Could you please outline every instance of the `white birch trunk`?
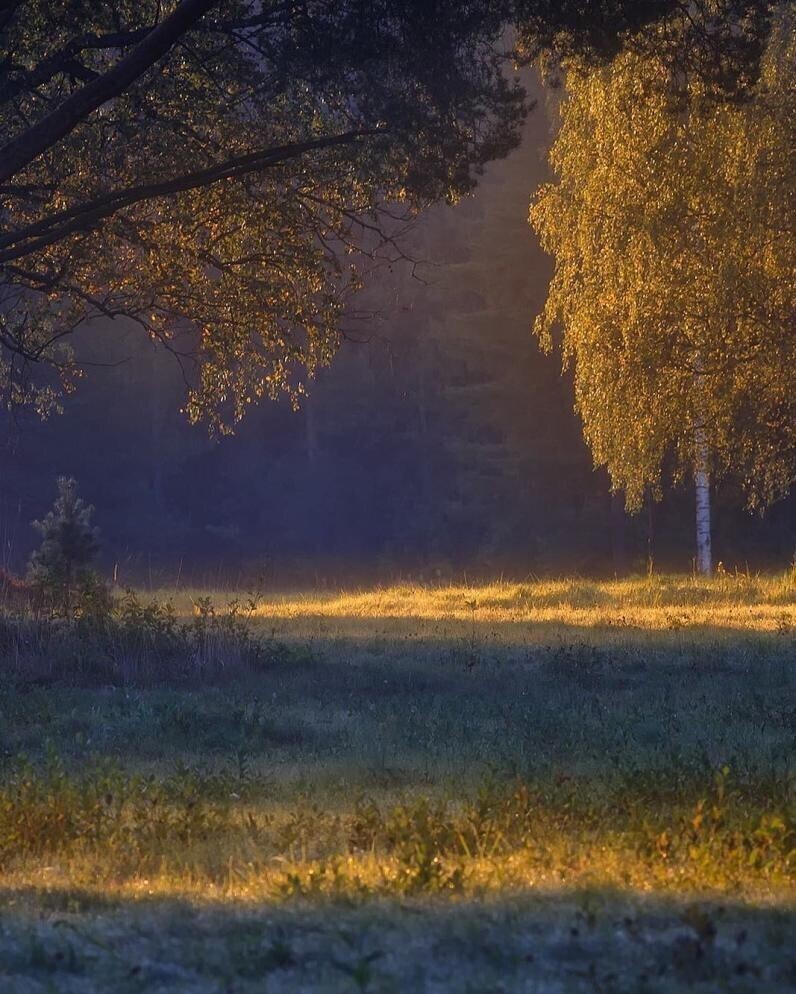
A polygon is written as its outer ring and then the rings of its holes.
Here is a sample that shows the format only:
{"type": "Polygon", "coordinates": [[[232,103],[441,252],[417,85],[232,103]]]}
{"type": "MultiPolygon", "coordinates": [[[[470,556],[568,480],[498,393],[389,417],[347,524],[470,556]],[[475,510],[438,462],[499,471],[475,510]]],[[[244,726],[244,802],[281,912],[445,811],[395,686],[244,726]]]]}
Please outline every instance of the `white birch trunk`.
{"type": "Polygon", "coordinates": [[[697,355],[695,359],[694,382],[696,397],[696,416],[694,422],[694,471],[696,518],[696,568],[699,575],[710,576],[712,571],[710,489],[709,470],[709,448],[705,422],[703,400],[703,367],[701,355],[697,355]]]}
{"type": "Polygon", "coordinates": [[[708,445],[704,425],[698,423],[695,427],[695,460],[694,473],[696,508],[696,567],[699,574],[709,576],[712,571],[710,494],[708,460],[708,445]]]}

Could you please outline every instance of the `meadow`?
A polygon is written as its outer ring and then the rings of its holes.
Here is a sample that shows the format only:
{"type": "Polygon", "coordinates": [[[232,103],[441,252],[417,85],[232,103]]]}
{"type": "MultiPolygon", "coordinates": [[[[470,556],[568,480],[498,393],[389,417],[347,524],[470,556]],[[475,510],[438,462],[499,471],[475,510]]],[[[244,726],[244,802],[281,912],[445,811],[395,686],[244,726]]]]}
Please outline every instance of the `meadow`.
{"type": "Polygon", "coordinates": [[[463,992],[766,992],[796,990],[794,890],[794,728],[796,724],[796,571],[775,576],[651,577],[603,582],[573,579],[451,586],[398,586],[362,591],[270,594],[178,590],[121,596],[112,618],[59,623],[6,615],[0,625],[0,987],[3,992],[463,992]]]}

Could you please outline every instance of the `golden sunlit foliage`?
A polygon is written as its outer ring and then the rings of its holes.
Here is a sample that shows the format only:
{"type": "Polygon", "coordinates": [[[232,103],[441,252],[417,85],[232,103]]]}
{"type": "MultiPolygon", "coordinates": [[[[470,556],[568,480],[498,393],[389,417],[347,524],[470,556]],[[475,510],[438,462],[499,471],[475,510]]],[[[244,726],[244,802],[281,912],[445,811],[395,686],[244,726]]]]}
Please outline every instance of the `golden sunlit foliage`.
{"type": "Polygon", "coordinates": [[[545,348],[552,348],[556,328],[561,327],[564,362],[574,367],[576,405],[597,464],[607,466],[615,488],[624,490],[629,508],[638,508],[648,486],[658,491],[667,454],[674,451],[678,475],[691,471],[695,464],[695,426],[704,425],[712,471],[739,474],[751,505],[762,507],[788,490],[796,464],[796,332],[794,328],[794,180],[792,156],[796,115],[796,50],[791,13],[781,7],[765,57],[762,76],[748,101],[720,104],[709,98],[697,80],[689,83],[685,107],[669,99],[669,68],[650,56],[627,52],[608,67],[593,69],[573,61],[567,68],[566,93],[561,105],[561,128],[550,157],[557,179],[540,190],[531,209],[531,221],[556,263],[548,300],[534,328],[545,348]]]}
{"type": "Polygon", "coordinates": [[[30,384],[30,369],[38,362],[55,368],[67,389],[82,369],[68,346],[74,329],[88,316],[125,317],[182,359],[189,391],[187,414],[227,429],[256,398],[286,392],[295,401],[318,366],[327,363],[340,343],[340,315],[367,268],[400,258],[394,238],[418,208],[438,200],[454,200],[472,187],[482,164],[514,147],[524,94],[504,73],[493,42],[503,17],[480,2],[465,23],[452,6],[433,14],[416,1],[397,13],[393,4],[263,4],[237,0],[52,5],[28,0],[0,19],[0,41],[15,57],[0,73],[0,122],[6,143],[0,151],[2,226],[0,233],[0,333],[6,402],[53,406],[56,385],[30,384]],[[158,31],[174,35],[154,62],[145,53],[158,31]],[[69,117],[93,87],[102,90],[101,98],[69,117]],[[132,63],[136,68],[125,86],[116,86],[114,74],[132,63]]]}
{"type": "Polygon", "coordinates": [[[285,3],[275,0],[128,0],[112,4],[15,0],[0,9],[0,120],[0,358],[5,405],[35,404],[43,413],[57,405],[59,389],[71,387],[83,368],[68,344],[85,317],[127,317],[182,360],[189,392],[187,414],[228,429],[258,397],[287,392],[295,403],[317,367],[329,361],[344,330],[339,319],[375,255],[381,264],[402,257],[395,238],[414,211],[438,201],[452,201],[472,188],[486,164],[516,146],[525,95],[507,70],[512,61],[575,51],[602,63],[628,43],[656,50],[666,65],[678,67],[724,99],[741,96],[756,77],[772,0],[712,0],[716,15],[705,30],[674,0],[550,4],[545,0],[400,0],[285,3]],[[675,44],[654,26],[671,15],[685,32],[675,44]],[[505,44],[507,26],[517,27],[520,52],[510,52],[505,44]],[[52,375],[33,378],[37,365],[52,375]]]}

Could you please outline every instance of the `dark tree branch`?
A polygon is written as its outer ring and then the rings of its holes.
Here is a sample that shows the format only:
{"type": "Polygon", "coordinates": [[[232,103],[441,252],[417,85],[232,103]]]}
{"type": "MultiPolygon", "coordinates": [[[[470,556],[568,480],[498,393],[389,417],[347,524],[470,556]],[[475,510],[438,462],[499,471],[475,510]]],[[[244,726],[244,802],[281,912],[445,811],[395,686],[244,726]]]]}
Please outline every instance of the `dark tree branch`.
{"type": "Polygon", "coordinates": [[[85,81],[90,81],[99,75],[77,61],[77,55],[86,49],[123,48],[142,40],[152,31],[151,26],[125,32],[117,32],[105,35],[87,34],[74,38],[65,46],[45,59],[32,69],[28,70],[12,66],[13,78],[8,78],[0,88],[0,103],[6,103],[22,93],[31,91],[48,82],[59,73],[70,74],[85,81]]]}
{"type": "Polygon", "coordinates": [[[74,208],[52,214],[43,220],[18,231],[8,233],[0,238],[0,264],[21,258],[64,239],[75,232],[89,230],[119,211],[134,204],[210,185],[225,179],[237,178],[275,166],[310,152],[350,143],[363,137],[382,132],[372,129],[363,129],[254,152],[227,160],[205,169],[159,182],[116,191],[74,208]]]}
{"type": "Polygon", "coordinates": [[[172,14],[151,30],[129,55],[123,58],[111,69],[77,91],[41,120],[27,129],[0,149],[0,184],[16,174],[45,151],[53,146],[100,106],[121,93],[163,57],[188,29],[220,0],[183,0],[172,14]]]}

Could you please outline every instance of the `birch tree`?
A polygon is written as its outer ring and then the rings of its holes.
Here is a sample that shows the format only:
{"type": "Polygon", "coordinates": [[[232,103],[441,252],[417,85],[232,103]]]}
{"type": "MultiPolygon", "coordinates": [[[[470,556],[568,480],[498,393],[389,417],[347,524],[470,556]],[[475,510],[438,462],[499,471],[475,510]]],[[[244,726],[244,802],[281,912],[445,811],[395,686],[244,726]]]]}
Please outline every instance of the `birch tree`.
{"type": "Polygon", "coordinates": [[[670,459],[675,479],[693,477],[697,499],[697,566],[702,573],[711,572],[709,482],[730,471],[742,480],[750,507],[761,509],[790,489],[796,464],[794,245],[794,183],[792,150],[796,145],[796,51],[792,16],[782,7],[765,53],[761,76],[743,102],[712,101],[697,80],[688,82],[684,100],[672,101],[667,67],[641,52],[624,52],[611,65],[593,69],[573,60],[568,64],[560,131],[549,156],[556,180],[538,190],[529,219],[556,264],[544,310],[534,329],[544,347],[551,350],[560,328],[564,364],[574,366],[575,404],[596,464],[608,467],[614,489],[624,491],[629,510],[638,510],[648,490],[659,497],[670,459]]]}

